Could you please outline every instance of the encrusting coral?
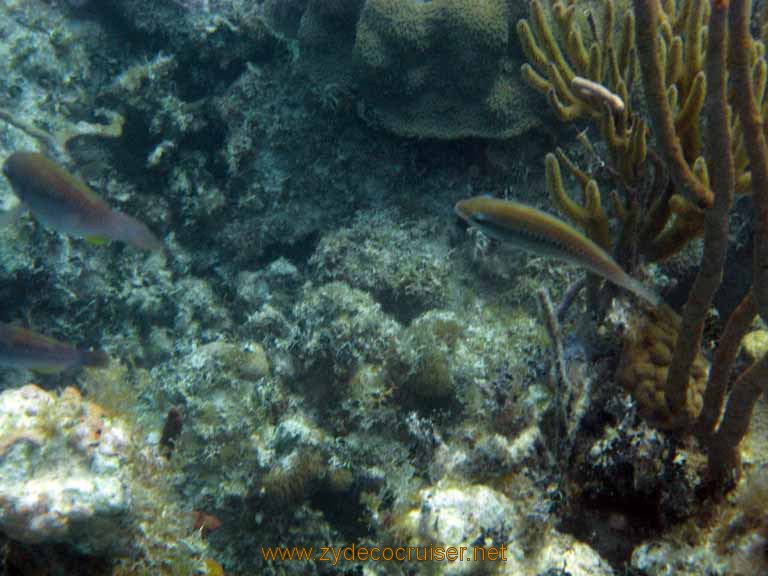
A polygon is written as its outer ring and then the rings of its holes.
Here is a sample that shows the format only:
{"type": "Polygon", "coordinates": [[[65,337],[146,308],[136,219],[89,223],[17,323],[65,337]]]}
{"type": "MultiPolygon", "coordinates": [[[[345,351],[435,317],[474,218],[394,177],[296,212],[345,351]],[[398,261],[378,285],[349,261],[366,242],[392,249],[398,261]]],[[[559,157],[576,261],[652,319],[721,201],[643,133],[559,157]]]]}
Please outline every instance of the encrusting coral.
{"type": "Polygon", "coordinates": [[[634,393],[643,413],[661,427],[695,434],[709,450],[709,479],[721,487],[738,467],[738,445],[748,429],[752,408],[768,380],[768,358],[759,359],[736,380],[719,426],[715,429],[725,400],[726,384],[742,337],[756,314],[768,319],[768,149],[762,126],[767,111],[765,46],[750,33],[751,2],[742,0],[663,0],[635,0],[624,18],[619,39],[614,33],[617,2],[604,0],[600,27],[591,11],[582,19],[575,0],[556,0],[548,12],[540,0],[531,1],[529,19],[518,22],[518,34],[530,63],[522,66],[522,74],[534,88],[544,93],[560,120],[588,119],[596,122],[609,154],[602,166],[618,189],[612,196],[613,211],[621,226],[617,241],[611,242],[608,217],[602,207],[596,175],[583,172],[560,151],[546,157],[547,182],[555,205],[631,270],[637,257],[653,262],[672,256],[700,234],[704,237],[703,258],[680,319],[666,305],[643,320],[625,349],[617,378],[634,393]],[[734,194],[751,192],[754,203],[755,250],[753,288],[733,313],[721,337],[708,377],[701,352],[704,322],[722,278],[728,243],[728,217],[734,194]],[[651,149],[641,111],[634,108],[633,88],[636,66],[641,71],[643,102],[655,140],[651,149]],[[560,173],[561,162],[577,178],[586,200],[583,206],[567,197],[560,173]],[[706,116],[706,130],[699,119],[706,116]],[[592,40],[585,40],[584,27],[592,40]]]}
{"type": "MultiPolygon", "coordinates": [[[[617,381],[630,391],[637,402],[641,415],[650,422],[662,429],[671,429],[676,426],[677,418],[668,407],[665,396],[665,387],[673,353],[680,329],[680,318],[666,307],[651,311],[641,319],[640,323],[625,340],[620,363],[616,376],[617,381]]],[[[709,364],[699,352],[690,371],[685,408],[689,418],[695,419],[702,407],[704,390],[706,386],[709,364]]]]}

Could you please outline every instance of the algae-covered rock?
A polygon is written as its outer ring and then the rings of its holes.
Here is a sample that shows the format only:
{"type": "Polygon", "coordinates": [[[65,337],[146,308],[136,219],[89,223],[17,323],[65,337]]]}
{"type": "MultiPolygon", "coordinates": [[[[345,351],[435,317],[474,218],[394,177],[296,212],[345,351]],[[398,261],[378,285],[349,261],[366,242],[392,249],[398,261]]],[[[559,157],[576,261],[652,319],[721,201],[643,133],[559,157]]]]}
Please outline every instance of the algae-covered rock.
{"type": "Polygon", "coordinates": [[[366,114],[396,134],[419,137],[456,138],[471,136],[506,138],[521,134],[539,124],[536,107],[537,97],[522,81],[518,68],[525,62],[514,32],[515,22],[525,14],[525,3],[509,0],[435,0],[431,2],[408,0],[355,0],[346,2],[321,0],[266,0],[265,10],[269,23],[283,33],[295,36],[301,49],[301,61],[318,83],[328,86],[360,88],[366,114]]]}
{"type": "Polygon", "coordinates": [[[258,495],[271,501],[281,503],[298,500],[318,487],[325,480],[328,473],[328,452],[330,444],[326,433],[309,420],[300,416],[289,415],[263,437],[264,444],[260,452],[262,457],[260,463],[267,472],[259,480],[258,495]]]}
{"type": "Polygon", "coordinates": [[[176,406],[183,415],[183,430],[173,455],[188,466],[188,476],[184,491],[196,506],[222,507],[227,500],[242,498],[251,489],[253,472],[258,466],[259,456],[254,447],[256,432],[270,424],[269,412],[273,403],[281,402],[280,390],[272,376],[271,358],[260,343],[252,341],[240,342],[219,340],[197,346],[186,354],[157,366],[151,370],[152,380],[158,384],[146,393],[154,411],[166,412],[170,406],[176,406]],[[222,469],[227,471],[226,478],[220,477],[222,469]]]}
{"type": "Polygon", "coordinates": [[[401,341],[399,352],[409,366],[408,374],[403,380],[403,386],[408,389],[417,397],[428,399],[452,398],[456,393],[456,388],[469,365],[461,365],[462,358],[457,353],[457,348],[464,345],[461,341],[465,327],[464,323],[452,313],[434,311],[419,317],[407,329],[405,338],[401,341]]]}
{"type": "Polygon", "coordinates": [[[524,545],[532,540],[529,531],[541,529],[528,519],[530,502],[513,500],[486,485],[478,484],[456,485],[438,484],[420,491],[415,506],[397,519],[397,534],[410,546],[433,546],[447,549],[453,547],[463,556],[461,560],[434,562],[435,573],[445,575],[463,575],[491,573],[515,575],[528,575],[556,573],[565,573],[575,576],[609,576],[613,573],[609,566],[594,550],[570,537],[546,527],[546,533],[534,537],[542,539],[534,551],[524,545]]]}
{"type": "Polygon", "coordinates": [[[381,364],[394,347],[402,329],[399,324],[385,314],[378,303],[367,293],[354,289],[342,282],[333,282],[320,286],[307,284],[304,288],[302,298],[292,311],[298,324],[295,352],[304,372],[315,375],[317,379],[328,379],[333,372],[337,378],[347,379],[363,363],[370,362],[381,364]]]}
{"type": "Polygon", "coordinates": [[[230,371],[244,379],[254,381],[269,375],[270,369],[269,360],[262,346],[258,343],[249,343],[243,347],[224,341],[215,341],[199,348],[200,361],[205,364],[217,363],[224,372],[230,371]]]}
{"type": "Polygon", "coordinates": [[[712,574],[721,574],[731,576],[749,576],[766,574],[768,569],[768,558],[766,554],[768,543],[768,475],[764,466],[754,469],[743,476],[735,490],[721,501],[709,503],[707,513],[711,518],[717,518],[717,522],[702,523],[695,518],[690,519],[671,533],[661,534],[637,546],[631,555],[631,568],[649,576],[672,574],[683,576],[696,576],[712,574]]]}
{"type": "Polygon", "coordinates": [[[237,0],[185,0],[171,1],[139,0],[102,0],[89,3],[89,11],[120,23],[124,34],[140,34],[163,39],[164,44],[181,53],[185,52],[195,56],[199,68],[207,67],[225,69],[234,62],[261,57],[274,50],[275,38],[267,30],[259,16],[259,2],[237,0]]]}
{"type": "MultiPolygon", "coordinates": [[[[132,574],[193,574],[202,561],[207,546],[193,530],[189,517],[170,486],[167,462],[141,440],[133,426],[106,412],[98,405],[84,399],[75,388],[68,388],[57,395],[30,384],[17,389],[10,389],[0,393],[0,530],[8,537],[26,544],[37,544],[43,551],[56,544],[85,555],[103,555],[111,558],[117,566],[131,566],[132,574]]],[[[129,574],[117,568],[116,574],[129,574]]]]}
{"type": "Polygon", "coordinates": [[[130,535],[125,526],[129,513],[130,498],[125,467],[129,441],[128,433],[124,427],[108,419],[95,404],[84,402],[75,388],[69,388],[58,397],[31,384],[18,389],[7,390],[0,394],[0,529],[10,537],[28,543],[44,543],[65,542],[86,553],[102,552],[127,549],[130,535]]]}
{"type": "MultiPolygon", "coordinates": [[[[398,339],[396,353],[391,356],[387,367],[390,378],[404,394],[403,400],[414,399],[421,405],[458,405],[471,413],[478,412],[487,417],[491,414],[485,401],[495,394],[491,390],[509,365],[513,365],[536,335],[538,328],[533,321],[522,313],[512,314],[488,308],[459,313],[447,310],[431,310],[414,319],[398,339]]],[[[515,409],[505,405],[504,410],[511,412],[524,409],[527,416],[535,413],[531,406],[522,407],[533,402],[537,387],[532,385],[529,390],[518,398],[520,406],[515,409]]],[[[501,395],[509,393],[506,389],[501,395]]]]}
{"type": "Polygon", "coordinates": [[[352,287],[371,293],[387,311],[391,311],[400,319],[407,319],[436,306],[447,303],[451,289],[452,262],[446,244],[435,239],[435,234],[445,226],[444,221],[423,219],[419,221],[405,219],[392,211],[367,211],[359,214],[351,225],[326,234],[320,242],[310,262],[318,277],[326,281],[337,280],[346,282],[352,287]]]}

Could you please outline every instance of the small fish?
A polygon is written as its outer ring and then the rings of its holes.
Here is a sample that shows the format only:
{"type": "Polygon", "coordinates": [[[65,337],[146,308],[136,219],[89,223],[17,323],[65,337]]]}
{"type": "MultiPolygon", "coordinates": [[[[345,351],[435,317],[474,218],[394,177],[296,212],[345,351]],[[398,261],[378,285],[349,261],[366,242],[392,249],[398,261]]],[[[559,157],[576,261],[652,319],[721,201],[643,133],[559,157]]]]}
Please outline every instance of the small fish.
{"type": "Polygon", "coordinates": [[[222,525],[222,521],[214,515],[202,512],[198,510],[193,510],[191,515],[192,519],[192,527],[194,531],[202,530],[203,536],[207,536],[211,532],[218,530],[222,525]]]}
{"type": "Polygon", "coordinates": [[[606,104],[611,112],[618,114],[622,113],[626,107],[620,96],[612,92],[603,85],[583,77],[578,76],[574,76],[571,82],[571,87],[577,94],[581,98],[593,102],[600,109],[606,104]]]}
{"type": "Polygon", "coordinates": [[[141,222],[126,214],[114,210],[83,182],[38,152],[16,152],[7,158],[3,166],[3,172],[21,202],[21,209],[28,208],[36,218],[44,224],[60,232],[83,237],[90,242],[99,244],[111,240],[124,242],[140,249],[159,250],[163,248],[162,242],[141,222]]]}
{"type": "Polygon", "coordinates": [[[70,346],[55,339],[30,330],[8,324],[0,323],[0,365],[45,373],[56,373],[82,366],[105,367],[109,362],[109,358],[105,352],[98,350],[81,350],[70,346]]]}
{"type": "Polygon", "coordinates": [[[517,202],[479,196],[460,201],[454,206],[457,215],[489,236],[512,244],[520,248],[533,253],[560,259],[584,268],[631,292],[656,308],[660,303],[660,298],[642,283],[625,272],[607,252],[567,223],[537,209],[517,202]]]}
{"type": "Polygon", "coordinates": [[[162,454],[169,459],[172,455],[179,437],[183,428],[183,417],[180,409],[174,406],[170,408],[166,416],[165,422],[163,427],[159,444],[162,454]]]}

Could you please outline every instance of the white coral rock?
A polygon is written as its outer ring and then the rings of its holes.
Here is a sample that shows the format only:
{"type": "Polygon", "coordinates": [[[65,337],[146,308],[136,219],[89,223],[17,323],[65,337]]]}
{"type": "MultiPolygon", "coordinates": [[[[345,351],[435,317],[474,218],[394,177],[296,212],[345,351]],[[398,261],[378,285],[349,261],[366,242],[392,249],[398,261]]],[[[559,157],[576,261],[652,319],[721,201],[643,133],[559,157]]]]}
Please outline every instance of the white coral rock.
{"type": "Polygon", "coordinates": [[[84,401],[78,392],[71,387],[58,396],[32,385],[0,392],[0,530],[13,539],[29,543],[67,542],[83,552],[95,552],[125,547],[127,534],[124,524],[129,505],[128,488],[122,477],[128,444],[128,433],[110,419],[94,404],[84,401]]]}

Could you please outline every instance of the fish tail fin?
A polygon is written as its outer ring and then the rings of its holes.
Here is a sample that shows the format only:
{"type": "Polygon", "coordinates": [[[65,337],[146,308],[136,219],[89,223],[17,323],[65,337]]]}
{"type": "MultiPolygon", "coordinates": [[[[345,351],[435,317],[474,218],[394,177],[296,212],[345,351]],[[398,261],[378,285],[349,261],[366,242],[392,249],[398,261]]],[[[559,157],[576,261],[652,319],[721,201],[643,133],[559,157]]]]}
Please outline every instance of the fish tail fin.
{"type": "Polygon", "coordinates": [[[81,353],[81,359],[80,364],[84,366],[103,368],[109,365],[110,359],[106,352],[102,350],[83,350],[81,353]]]}
{"type": "Polygon", "coordinates": [[[161,240],[151,232],[147,226],[138,220],[126,214],[116,211],[113,215],[113,230],[114,238],[140,249],[153,251],[162,250],[164,246],[161,240]]]}

